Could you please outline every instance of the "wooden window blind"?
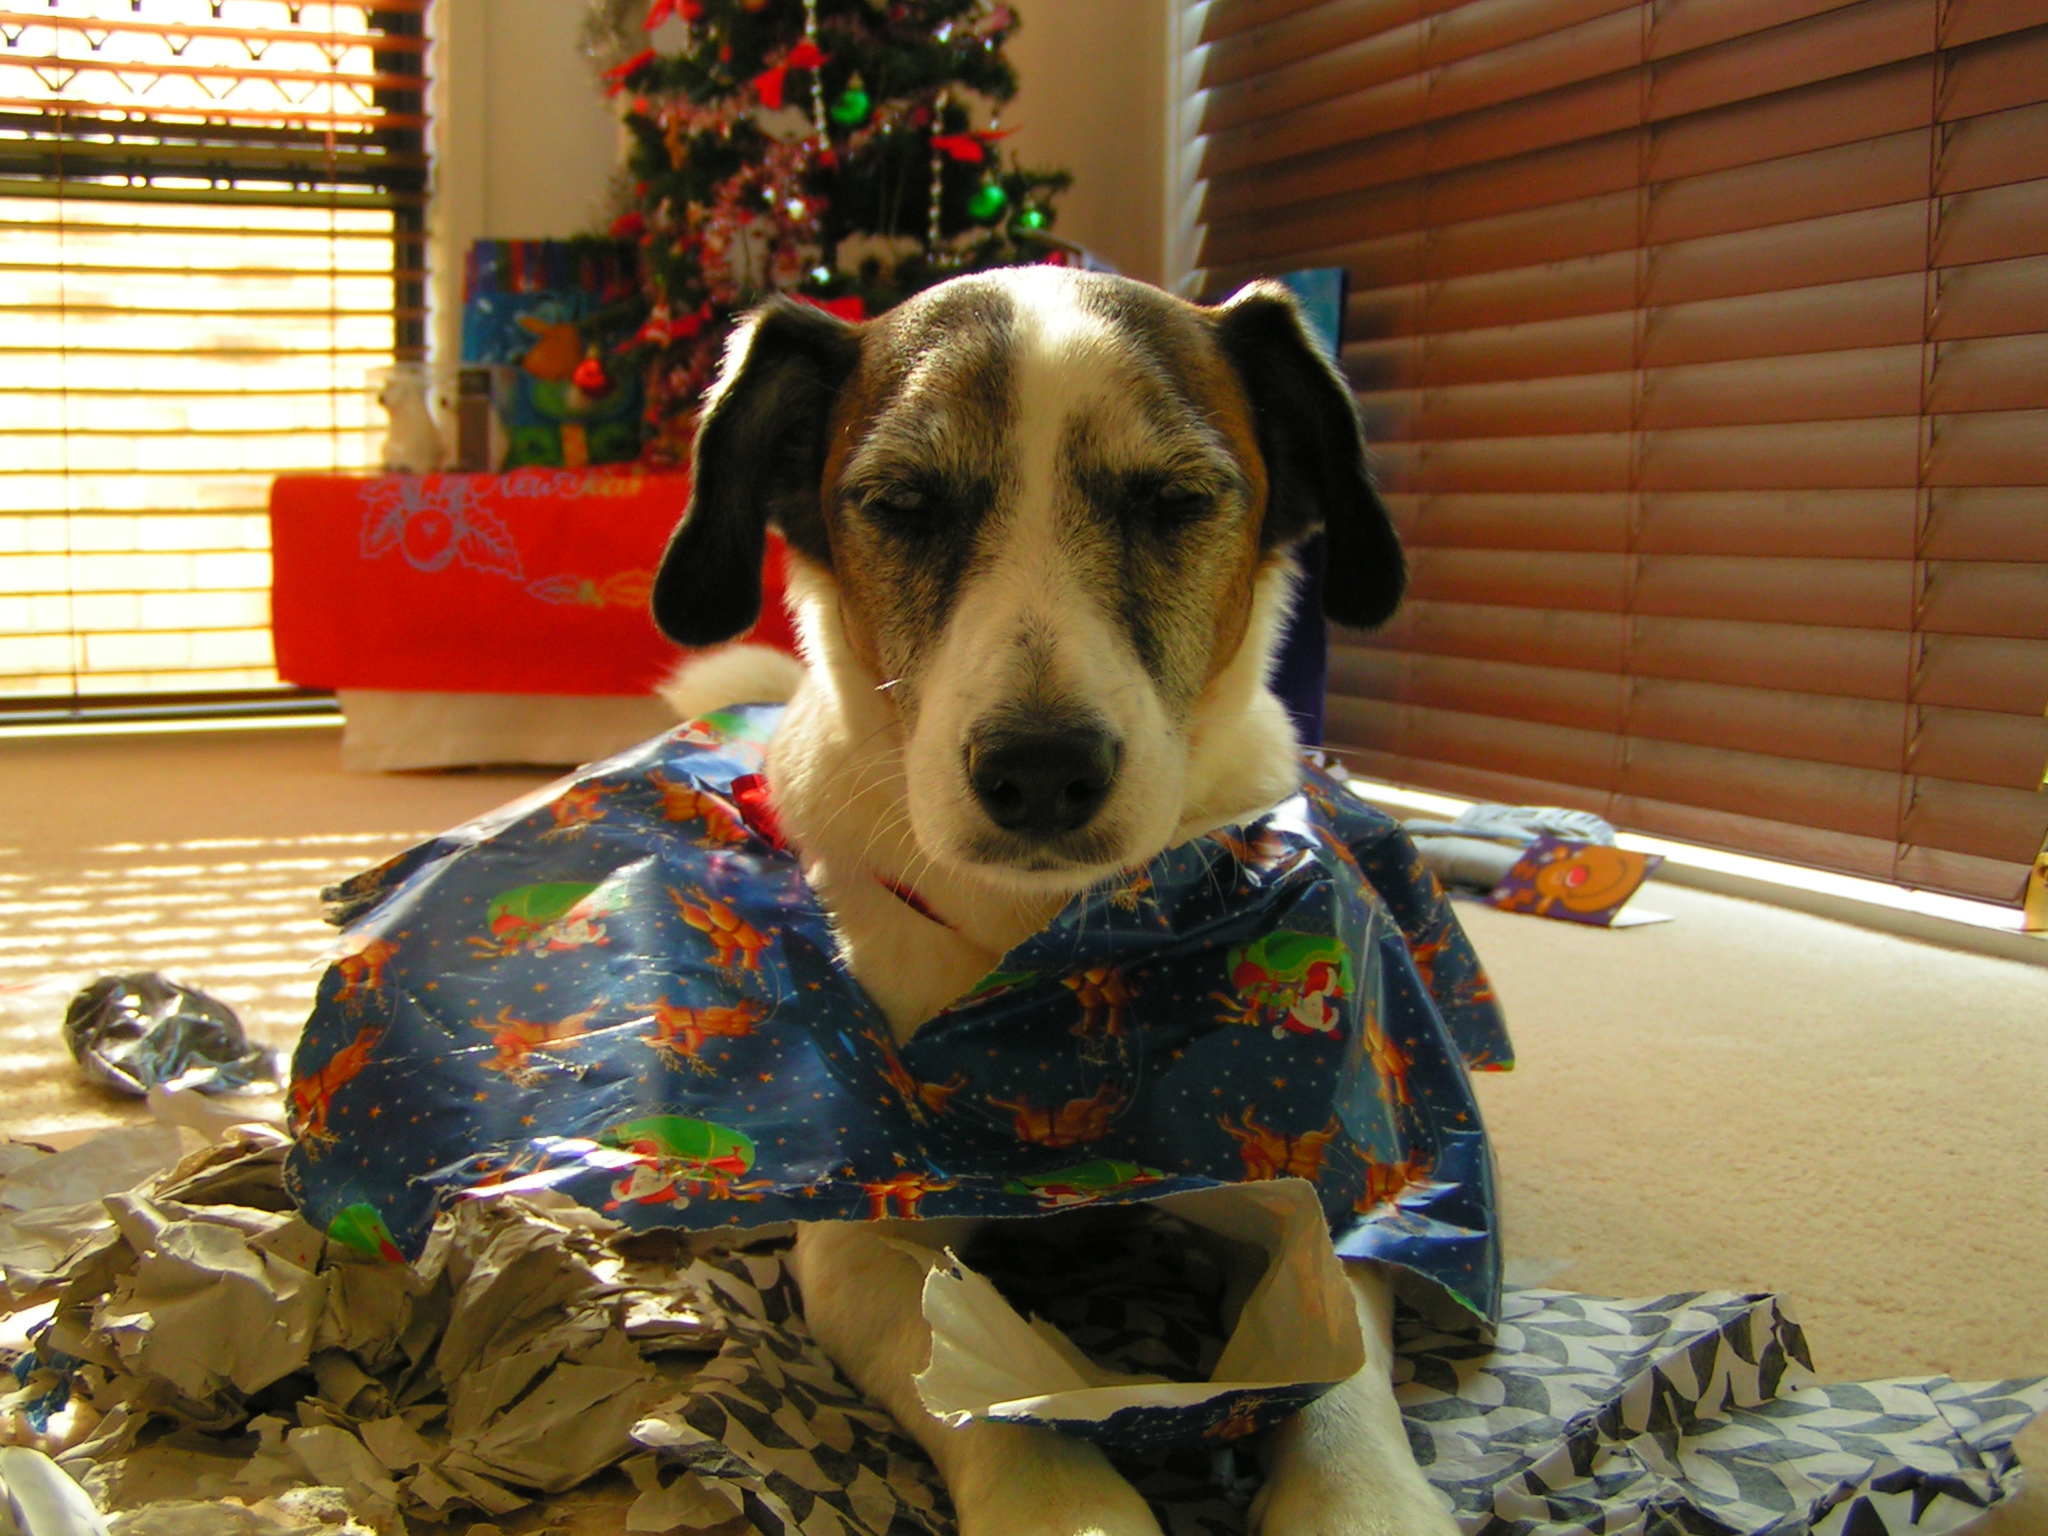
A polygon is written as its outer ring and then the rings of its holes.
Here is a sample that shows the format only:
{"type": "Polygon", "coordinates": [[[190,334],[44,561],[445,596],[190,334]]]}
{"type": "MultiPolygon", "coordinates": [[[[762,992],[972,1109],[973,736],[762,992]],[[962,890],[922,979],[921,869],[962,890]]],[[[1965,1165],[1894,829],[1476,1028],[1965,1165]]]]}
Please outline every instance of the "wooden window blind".
{"type": "Polygon", "coordinates": [[[269,634],[267,492],[273,474],[363,467],[371,370],[424,354],[424,0],[43,0],[0,12],[0,702],[276,689],[269,634]]]}
{"type": "Polygon", "coordinates": [[[2048,825],[2048,495],[2048,0],[1212,0],[1200,21],[1202,285],[1212,296],[1259,272],[1338,264],[1350,274],[1345,356],[1412,561],[1411,601],[1383,632],[1335,637],[1329,739],[1373,776],[1481,798],[1579,805],[1637,830],[2013,904],[2048,825]]]}

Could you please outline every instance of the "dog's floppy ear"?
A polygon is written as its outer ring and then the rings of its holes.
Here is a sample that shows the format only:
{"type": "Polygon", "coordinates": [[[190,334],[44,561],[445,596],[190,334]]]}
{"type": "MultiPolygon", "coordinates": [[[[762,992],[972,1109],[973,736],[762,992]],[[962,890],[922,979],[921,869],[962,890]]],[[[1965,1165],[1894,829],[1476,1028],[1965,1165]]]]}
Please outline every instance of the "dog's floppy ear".
{"type": "Polygon", "coordinates": [[[652,589],[652,614],[663,634],[685,646],[705,646],[728,640],[750,628],[760,614],[766,530],[772,521],[794,549],[829,567],[830,557],[818,499],[832,402],[859,357],[859,328],[814,307],[777,298],[746,316],[729,343],[720,379],[707,397],[694,446],[690,501],[666,548],[652,589]]]}
{"type": "Polygon", "coordinates": [[[1406,583],[1405,563],[1394,527],[1369,477],[1364,437],[1355,399],[1348,384],[1306,330],[1293,296],[1279,283],[1261,282],[1248,285],[1214,311],[1217,338],[1249,397],[1269,485],[1262,541],[1268,548],[1290,544],[1323,528],[1328,546],[1323,608],[1329,617],[1347,626],[1374,627],[1386,621],[1399,605],[1406,583]]]}

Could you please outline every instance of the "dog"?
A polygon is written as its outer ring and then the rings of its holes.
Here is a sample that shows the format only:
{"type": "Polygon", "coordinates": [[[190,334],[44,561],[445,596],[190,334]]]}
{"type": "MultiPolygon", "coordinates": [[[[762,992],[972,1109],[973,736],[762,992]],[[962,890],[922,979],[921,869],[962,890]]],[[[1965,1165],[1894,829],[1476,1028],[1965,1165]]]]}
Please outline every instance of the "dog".
{"type": "MultiPolygon", "coordinates": [[[[1399,539],[1370,481],[1361,424],[1349,386],[1317,349],[1284,287],[1259,282],[1211,309],[1108,275],[1033,266],[954,278],[863,324],[777,299],[740,324],[699,422],[690,501],[658,569],[651,601],[658,625],[685,647],[715,647],[746,631],[759,614],[764,541],[772,526],[789,546],[788,590],[804,662],[748,646],[716,651],[678,674],[668,697],[685,717],[731,702],[788,699],[765,768],[776,819],[832,921],[845,962],[902,1042],[1085,888],[1190,838],[1251,817],[1296,791],[1300,748],[1267,679],[1296,581],[1295,546],[1320,531],[1327,545],[1326,613],[1349,626],[1378,626],[1397,608],[1406,580],[1399,539]]],[[[1159,1536],[1147,1505],[1092,1444],[1040,1428],[982,1423],[950,1428],[925,1411],[912,1379],[930,1358],[920,1264],[859,1223],[803,1225],[791,1258],[812,1333],[845,1374],[924,1446],[948,1485],[964,1536],[1159,1536]]],[[[1264,1439],[1266,1478],[1249,1518],[1259,1536],[1452,1536],[1458,1527],[1413,1460],[1391,1388],[1391,1291],[1383,1273],[1350,1265],[1368,1364],[1264,1439]]]]}

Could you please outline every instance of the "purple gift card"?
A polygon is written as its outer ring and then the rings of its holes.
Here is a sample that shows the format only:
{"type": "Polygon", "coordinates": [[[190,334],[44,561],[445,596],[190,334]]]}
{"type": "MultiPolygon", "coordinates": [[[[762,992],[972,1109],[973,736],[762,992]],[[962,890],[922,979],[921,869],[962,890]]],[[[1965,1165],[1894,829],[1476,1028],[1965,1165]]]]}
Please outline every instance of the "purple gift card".
{"type": "Polygon", "coordinates": [[[1501,910],[1517,911],[1596,926],[1613,926],[1619,912],[1649,875],[1663,862],[1662,856],[1639,853],[1604,844],[1542,836],[1532,843],[1486,899],[1501,910]]]}

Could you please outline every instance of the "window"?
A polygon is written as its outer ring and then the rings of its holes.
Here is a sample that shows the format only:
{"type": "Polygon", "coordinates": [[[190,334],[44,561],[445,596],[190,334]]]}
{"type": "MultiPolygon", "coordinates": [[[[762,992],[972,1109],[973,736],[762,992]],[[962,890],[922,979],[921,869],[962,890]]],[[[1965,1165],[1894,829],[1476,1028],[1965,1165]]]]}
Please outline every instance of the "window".
{"type": "Polygon", "coordinates": [[[267,493],[273,474],[361,468],[372,371],[424,354],[424,0],[53,0],[0,18],[0,574],[0,701],[277,689],[268,629],[267,493]]]}
{"type": "Polygon", "coordinates": [[[1482,798],[1581,805],[1635,830],[2016,904],[2048,820],[2048,407],[2048,18],[2035,0],[1217,0],[1201,17],[1202,260],[1213,295],[1258,272],[1341,264],[1351,275],[1345,357],[1412,560],[1412,600],[1383,633],[1339,636],[1331,667],[1330,739],[1375,777],[1482,798]]]}

